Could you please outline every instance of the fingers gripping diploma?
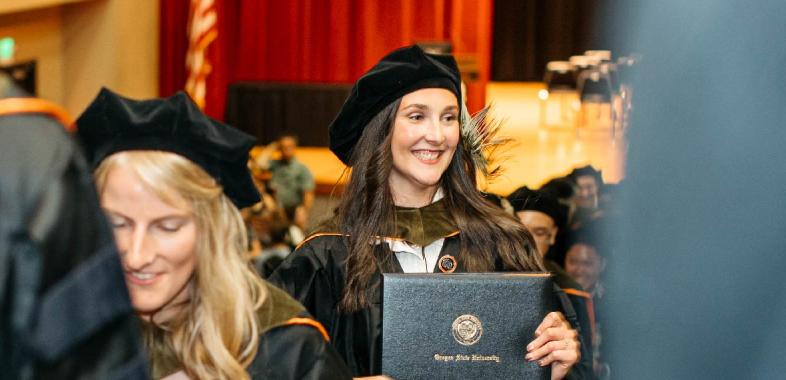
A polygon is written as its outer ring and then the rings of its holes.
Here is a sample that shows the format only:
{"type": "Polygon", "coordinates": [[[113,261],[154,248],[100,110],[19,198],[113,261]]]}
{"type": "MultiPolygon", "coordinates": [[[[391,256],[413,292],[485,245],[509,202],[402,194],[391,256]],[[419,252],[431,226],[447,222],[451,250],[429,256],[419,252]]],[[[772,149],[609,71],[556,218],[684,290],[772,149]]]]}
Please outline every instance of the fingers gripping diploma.
{"type": "Polygon", "coordinates": [[[544,319],[535,331],[535,338],[527,347],[527,352],[525,359],[529,361],[537,361],[540,366],[544,366],[551,365],[551,379],[561,379],[565,377],[573,366],[580,358],[580,345],[577,332],[572,328],[562,314],[558,312],[550,312],[544,319]]]}

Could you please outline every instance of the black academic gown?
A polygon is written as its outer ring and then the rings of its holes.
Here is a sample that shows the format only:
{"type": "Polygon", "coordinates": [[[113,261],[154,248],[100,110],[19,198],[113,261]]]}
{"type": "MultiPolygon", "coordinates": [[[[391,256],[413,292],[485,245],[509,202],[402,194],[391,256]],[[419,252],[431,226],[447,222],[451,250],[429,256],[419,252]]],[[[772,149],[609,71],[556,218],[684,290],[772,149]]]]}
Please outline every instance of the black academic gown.
{"type": "MultiPolygon", "coordinates": [[[[312,319],[301,305],[287,294],[274,286],[268,285],[267,296],[264,303],[257,311],[258,326],[261,332],[256,356],[246,370],[252,380],[285,380],[292,379],[315,380],[350,379],[351,375],[340,356],[328,342],[328,338],[322,327],[312,319]]],[[[147,340],[153,379],[167,376],[183,369],[171,346],[167,342],[166,331],[144,321],[143,327],[147,340]]]]}
{"type": "MultiPolygon", "coordinates": [[[[573,327],[581,334],[582,342],[586,342],[588,349],[594,341],[595,325],[595,313],[592,295],[587,292],[558,265],[553,261],[544,258],[544,266],[553,276],[554,283],[563,291],[570,302],[576,316],[576,325],[573,327]]],[[[592,350],[587,351],[592,353],[592,350]]]]}
{"type": "MultiPolygon", "coordinates": [[[[331,338],[332,343],[350,368],[355,376],[381,375],[381,365],[382,329],[380,287],[382,271],[396,273],[404,272],[396,259],[383,260],[382,268],[374,276],[368,289],[371,306],[350,314],[339,312],[337,306],[346,281],[346,261],[348,254],[346,238],[337,233],[317,233],[307,238],[280,266],[268,280],[282,288],[304,305],[313,316],[325,326],[331,338]]],[[[458,264],[456,272],[466,272],[461,259],[459,232],[444,235],[445,241],[439,256],[451,255],[457,259],[458,264]]],[[[590,355],[582,343],[582,360],[574,367],[569,378],[582,379],[593,379],[590,355]]],[[[563,293],[555,286],[555,303],[572,322],[573,326],[577,325],[572,307],[563,293]]],[[[395,256],[386,244],[377,244],[379,257],[394,258],[395,256]]],[[[501,260],[496,260],[496,271],[504,271],[501,260]]]]}

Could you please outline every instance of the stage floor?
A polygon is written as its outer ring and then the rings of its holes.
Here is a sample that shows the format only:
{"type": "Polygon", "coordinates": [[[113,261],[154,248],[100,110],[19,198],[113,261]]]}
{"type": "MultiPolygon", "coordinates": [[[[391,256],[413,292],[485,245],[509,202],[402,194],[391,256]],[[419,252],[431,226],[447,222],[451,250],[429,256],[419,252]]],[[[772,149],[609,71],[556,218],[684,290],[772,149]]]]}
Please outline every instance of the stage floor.
{"type": "MultiPolygon", "coordinates": [[[[622,133],[614,133],[608,128],[577,128],[571,123],[560,122],[554,114],[554,101],[549,109],[549,126],[539,125],[541,104],[538,97],[539,91],[544,88],[542,83],[532,82],[491,82],[487,88],[487,99],[493,104],[495,116],[506,119],[500,134],[514,139],[501,155],[505,159],[501,162],[504,173],[493,182],[484,186],[486,191],[506,195],[523,184],[535,189],[551,178],[567,174],[575,167],[590,164],[602,170],[604,179],[608,183],[617,183],[623,178],[625,155],[627,143],[622,133]]],[[[299,147],[297,156],[315,175],[319,193],[327,195],[339,179],[345,167],[327,148],[299,147]]]]}

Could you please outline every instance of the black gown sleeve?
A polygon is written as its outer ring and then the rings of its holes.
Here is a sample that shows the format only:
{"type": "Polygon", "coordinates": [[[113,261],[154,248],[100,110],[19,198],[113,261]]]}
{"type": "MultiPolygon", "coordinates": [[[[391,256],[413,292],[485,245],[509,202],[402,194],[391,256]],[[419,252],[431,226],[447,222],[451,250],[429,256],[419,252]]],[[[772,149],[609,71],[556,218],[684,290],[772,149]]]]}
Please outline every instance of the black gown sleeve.
{"type": "Polygon", "coordinates": [[[554,285],[554,293],[555,303],[557,311],[561,311],[573,329],[577,330],[580,344],[580,359],[573,367],[566,378],[569,380],[578,380],[595,379],[592,362],[591,347],[591,343],[585,339],[579,319],[580,317],[575,310],[568,296],[556,285],[554,285]]]}
{"type": "Polygon", "coordinates": [[[577,325],[573,327],[578,331],[580,336],[582,345],[586,345],[587,351],[590,357],[590,363],[593,361],[591,360],[592,354],[592,329],[587,306],[586,299],[580,296],[566,293],[566,295],[574,309],[576,316],[576,321],[577,325]]]}
{"type": "Polygon", "coordinates": [[[268,280],[288,293],[306,307],[311,316],[323,325],[330,337],[330,344],[338,353],[355,376],[366,376],[379,373],[381,366],[380,340],[381,329],[380,306],[378,302],[379,292],[372,290],[370,307],[351,313],[339,313],[338,305],[345,283],[345,262],[348,252],[342,238],[335,236],[319,236],[309,239],[288,256],[268,280]]]}
{"type": "Polygon", "coordinates": [[[281,263],[274,273],[266,280],[285,291],[312,312],[315,300],[314,293],[315,287],[315,283],[320,282],[320,273],[323,269],[319,261],[314,255],[313,249],[310,244],[305,244],[294,251],[281,263]]]}
{"type": "Polygon", "coordinates": [[[293,379],[315,380],[320,379],[332,380],[351,379],[352,375],[335,350],[315,328],[302,325],[284,325],[272,329],[261,336],[259,349],[256,357],[248,369],[251,378],[255,380],[270,379],[282,380],[293,379]]]}
{"type": "Polygon", "coordinates": [[[320,238],[307,242],[299,247],[286,258],[277,269],[267,280],[274,285],[282,289],[303,305],[312,316],[325,327],[334,340],[335,326],[337,315],[337,305],[343,286],[339,265],[335,261],[324,241],[320,238]]]}

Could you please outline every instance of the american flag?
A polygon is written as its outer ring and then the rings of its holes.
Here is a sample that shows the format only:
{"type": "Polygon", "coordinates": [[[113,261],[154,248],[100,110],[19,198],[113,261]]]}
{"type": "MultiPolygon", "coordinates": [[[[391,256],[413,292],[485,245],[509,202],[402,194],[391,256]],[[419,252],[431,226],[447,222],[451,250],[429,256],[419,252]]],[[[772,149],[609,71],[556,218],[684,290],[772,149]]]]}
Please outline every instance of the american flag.
{"type": "Polygon", "coordinates": [[[214,0],[191,0],[189,12],[188,32],[189,44],[186,59],[186,68],[188,75],[186,82],[185,89],[200,108],[205,109],[206,79],[211,70],[211,66],[207,56],[207,48],[216,38],[218,33],[217,26],[217,14],[214,0]]]}

